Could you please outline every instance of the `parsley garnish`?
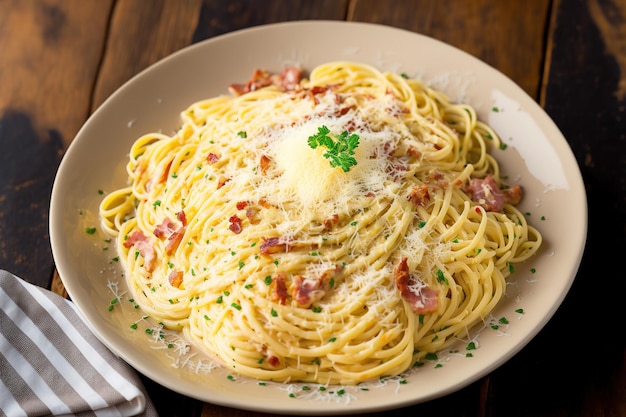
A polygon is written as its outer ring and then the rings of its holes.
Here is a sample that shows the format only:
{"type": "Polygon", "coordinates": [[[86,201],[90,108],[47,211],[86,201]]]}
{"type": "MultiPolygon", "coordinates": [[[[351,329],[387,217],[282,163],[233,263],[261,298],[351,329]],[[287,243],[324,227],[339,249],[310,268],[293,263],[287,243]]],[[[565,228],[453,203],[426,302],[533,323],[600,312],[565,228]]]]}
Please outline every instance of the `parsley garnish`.
{"type": "Polygon", "coordinates": [[[339,136],[335,135],[336,141],[330,136],[330,129],[324,125],[318,128],[318,133],[308,137],[308,144],[312,149],[316,149],[319,145],[324,147],[328,150],[322,155],[327,159],[329,159],[331,167],[341,167],[344,172],[348,172],[352,166],[356,165],[358,161],[351,155],[354,155],[354,151],[359,144],[359,136],[354,133],[351,134],[347,131],[343,131],[339,136]]]}

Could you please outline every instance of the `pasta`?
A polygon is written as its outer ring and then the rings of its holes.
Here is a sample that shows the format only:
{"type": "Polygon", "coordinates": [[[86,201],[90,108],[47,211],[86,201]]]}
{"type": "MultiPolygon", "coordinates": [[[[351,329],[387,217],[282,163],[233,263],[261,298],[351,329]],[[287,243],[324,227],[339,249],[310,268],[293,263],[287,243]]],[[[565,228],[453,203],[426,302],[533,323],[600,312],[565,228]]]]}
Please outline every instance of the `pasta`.
{"type": "Polygon", "coordinates": [[[100,204],[101,226],[113,237],[135,302],[152,318],[181,333],[196,346],[239,374],[254,378],[284,382],[306,381],[327,384],[353,384],[405,372],[415,363],[467,336],[474,325],[485,321],[503,295],[511,266],[533,256],[541,244],[541,235],[514,206],[522,198],[522,188],[505,186],[494,153],[501,141],[468,104],[458,104],[415,79],[355,62],[330,62],[314,68],[306,78],[296,67],[273,75],[258,69],[247,85],[232,84],[231,93],[195,103],[182,112],[182,126],[175,134],[150,133],[138,138],[131,147],[127,167],[130,185],[107,194],[100,204]]]}

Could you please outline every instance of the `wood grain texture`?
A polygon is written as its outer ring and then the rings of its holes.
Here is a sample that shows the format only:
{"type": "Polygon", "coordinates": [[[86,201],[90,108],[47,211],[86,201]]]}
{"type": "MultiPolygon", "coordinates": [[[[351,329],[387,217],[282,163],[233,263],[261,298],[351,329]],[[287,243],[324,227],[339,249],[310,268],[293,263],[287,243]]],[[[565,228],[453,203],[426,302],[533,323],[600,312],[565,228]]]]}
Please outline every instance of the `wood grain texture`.
{"type": "Polygon", "coordinates": [[[537,99],[540,87],[540,76],[543,63],[544,33],[549,14],[550,0],[503,1],[497,0],[475,0],[471,1],[459,0],[444,1],[434,0],[395,0],[384,2],[377,0],[355,0],[349,15],[350,20],[363,21],[391,25],[426,35],[450,44],[482,60],[502,72],[514,81],[531,96],[537,99]]]}
{"type": "Polygon", "coordinates": [[[94,94],[92,111],[96,108],[117,89],[128,80],[157,61],[190,44],[197,24],[202,0],[171,1],[167,0],[117,0],[112,14],[106,48],[102,60],[101,71],[98,77],[94,94]]]}
{"type": "Polygon", "coordinates": [[[49,287],[53,268],[53,262],[48,236],[48,214],[51,189],[58,164],[64,151],[88,115],[92,89],[103,45],[111,2],[105,0],[92,4],[79,0],[40,1],[34,0],[1,0],[0,5],[0,143],[3,150],[0,154],[0,267],[40,286],[49,287]]]}
{"type": "Polygon", "coordinates": [[[204,0],[198,26],[194,36],[194,42],[196,42],[236,30],[266,24],[297,20],[345,20],[349,4],[348,0],[302,0],[298,1],[286,0],[261,1],[255,0],[241,0],[225,2],[213,0],[204,0]]]}

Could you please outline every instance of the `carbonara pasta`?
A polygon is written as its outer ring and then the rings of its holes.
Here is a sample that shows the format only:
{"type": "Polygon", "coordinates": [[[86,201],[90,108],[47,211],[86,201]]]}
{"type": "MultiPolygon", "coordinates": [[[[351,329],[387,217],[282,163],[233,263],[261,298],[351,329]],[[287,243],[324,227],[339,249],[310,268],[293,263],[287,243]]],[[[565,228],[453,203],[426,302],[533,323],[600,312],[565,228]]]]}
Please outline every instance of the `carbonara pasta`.
{"type": "Polygon", "coordinates": [[[127,167],[129,186],[109,193],[100,204],[101,225],[116,241],[125,275],[136,302],[151,318],[183,333],[192,343],[235,372],[254,378],[285,382],[305,381],[326,384],[354,384],[376,378],[401,374],[430,353],[439,351],[469,334],[471,327],[486,320],[504,293],[511,266],[535,255],[542,237],[514,206],[522,197],[522,188],[505,186],[494,153],[501,144],[496,132],[478,119],[472,106],[456,103],[415,79],[352,62],[333,62],[315,67],[306,78],[299,68],[287,68],[275,76],[259,69],[246,85],[231,85],[231,93],[195,103],[182,112],[182,127],[172,135],[150,133],[137,139],[131,148],[127,167]]]}

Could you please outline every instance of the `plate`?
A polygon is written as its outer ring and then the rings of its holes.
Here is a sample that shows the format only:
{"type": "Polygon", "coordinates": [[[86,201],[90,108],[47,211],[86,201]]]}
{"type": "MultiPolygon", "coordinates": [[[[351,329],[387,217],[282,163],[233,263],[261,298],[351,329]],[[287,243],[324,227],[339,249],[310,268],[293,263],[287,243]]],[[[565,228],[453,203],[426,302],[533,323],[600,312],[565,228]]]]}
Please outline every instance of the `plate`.
{"type": "Polygon", "coordinates": [[[61,163],[53,188],[50,213],[50,235],[55,264],[69,295],[100,340],[141,373],[173,391],[211,403],[255,411],[305,415],[346,414],[398,408],[434,399],[461,389],[497,368],[523,348],[544,326],[558,308],[572,284],[582,256],[587,230],[587,206],[582,178],[573,154],[561,132],[535,101],[506,76],[477,59],[449,45],[412,32],[374,24],[327,21],[301,21],[260,26],[216,37],[186,48],[144,70],[116,91],[86,122],[69,147],[61,163]],[[113,247],[109,248],[103,234],[85,234],[86,228],[96,227],[100,194],[126,185],[125,165],[130,146],[137,137],[155,130],[170,134],[181,125],[180,112],[193,102],[228,92],[230,83],[246,81],[256,67],[277,71],[286,65],[299,64],[306,70],[332,60],[352,60],[418,78],[456,100],[474,105],[480,118],[496,129],[508,147],[497,155],[505,175],[524,185],[525,195],[520,211],[528,213],[529,222],[540,230],[545,240],[540,253],[516,269],[514,279],[492,316],[509,318],[509,323],[496,331],[487,327],[479,334],[480,345],[471,358],[452,352],[408,375],[369,386],[367,391],[349,387],[330,387],[325,392],[298,384],[260,384],[244,377],[231,378],[223,368],[213,369],[192,353],[179,356],[143,333],[128,325],[142,316],[129,302],[112,303],[126,291],[113,247]]]}

